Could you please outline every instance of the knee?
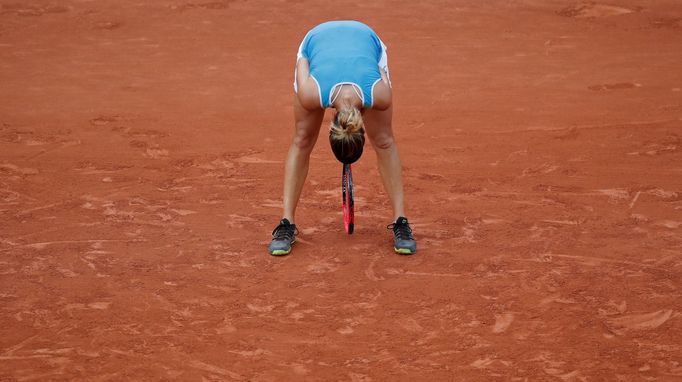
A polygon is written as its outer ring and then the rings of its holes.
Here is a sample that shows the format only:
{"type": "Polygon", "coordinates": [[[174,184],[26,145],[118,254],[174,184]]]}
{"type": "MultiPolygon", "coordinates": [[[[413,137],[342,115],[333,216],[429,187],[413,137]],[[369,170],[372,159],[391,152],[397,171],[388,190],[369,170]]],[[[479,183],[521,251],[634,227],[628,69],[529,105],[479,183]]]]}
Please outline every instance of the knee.
{"type": "Polygon", "coordinates": [[[392,148],[395,143],[393,135],[386,133],[382,133],[384,134],[379,134],[375,136],[370,136],[370,140],[374,148],[380,150],[386,150],[392,148]]]}
{"type": "Polygon", "coordinates": [[[293,145],[300,150],[305,151],[311,151],[315,145],[317,137],[316,134],[301,130],[299,130],[295,135],[293,141],[293,145]]]}

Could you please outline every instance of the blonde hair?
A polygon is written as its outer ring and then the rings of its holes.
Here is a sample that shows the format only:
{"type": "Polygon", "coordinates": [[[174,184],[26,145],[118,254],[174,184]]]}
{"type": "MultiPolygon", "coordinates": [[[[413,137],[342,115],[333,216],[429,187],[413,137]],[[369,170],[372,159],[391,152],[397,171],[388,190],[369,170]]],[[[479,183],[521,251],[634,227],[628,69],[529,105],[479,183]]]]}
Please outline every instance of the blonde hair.
{"type": "Polygon", "coordinates": [[[332,150],[338,160],[344,163],[352,163],[358,160],[362,153],[365,140],[364,135],[364,124],[360,110],[355,107],[345,109],[341,109],[335,114],[330,127],[330,134],[329,138],[332,150]]]}
{"type": "Polygon", "coordinates": [[[355,107],[339,110],[335,115],[331,123],[331,135],[334,140],[352,141],[357,139],[357,135],[362,134],[362,129],[364,128],[364,124],[361,112],[355,107]]]}

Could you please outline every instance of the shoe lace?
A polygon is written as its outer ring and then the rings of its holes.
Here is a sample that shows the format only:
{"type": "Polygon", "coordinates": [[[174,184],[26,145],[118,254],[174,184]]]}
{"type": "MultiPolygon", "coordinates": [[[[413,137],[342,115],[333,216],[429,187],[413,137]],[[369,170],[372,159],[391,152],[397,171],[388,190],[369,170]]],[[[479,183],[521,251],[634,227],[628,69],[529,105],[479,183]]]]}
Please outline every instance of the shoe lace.
{"type": "Polygon", "coordinates": [[[414,240],[412,234],[412,230],[409,226],[409,223],[405,222],[403,223],[393,223],[388,225],[386,229],[393,230],[394,234],[398,239],[403,240],[414,240]]]}
{"type": "Polygon", "coordinates": [[[298,232],[297,228],[292,224],[283,224],[281,223],[273,230],[272,235],[274,240],[280,240],[291,241],[298,232]]]}

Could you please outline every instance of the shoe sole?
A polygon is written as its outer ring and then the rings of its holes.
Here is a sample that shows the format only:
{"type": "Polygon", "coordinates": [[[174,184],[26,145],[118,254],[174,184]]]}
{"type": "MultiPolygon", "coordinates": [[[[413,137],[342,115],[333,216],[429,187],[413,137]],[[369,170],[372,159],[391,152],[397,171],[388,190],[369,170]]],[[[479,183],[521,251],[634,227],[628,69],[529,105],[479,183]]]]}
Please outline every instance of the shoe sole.
{"type": "Polygon", "coordinates": [[[397,254],[404,255],[411,255],[416,253],[416,251],[413,251],[407,248],[395,248],[394,246],[394,250],[397,254]]]}
{"type": "Polygon", "coordinates": [[[273,256],[283,256],[287,255],[291,252],[292,248],[292,245],[296,242],[295,237],[291,244],[289,248],[285,250],[283,249],[271,251],[270,254],[273,256]]]}
{"type": "Polygon", "coordinates": [[[288,255],[291,251],[291,249],[287,250],[275,250],[269,253],[273,256],[281,256],[288,255]]]}

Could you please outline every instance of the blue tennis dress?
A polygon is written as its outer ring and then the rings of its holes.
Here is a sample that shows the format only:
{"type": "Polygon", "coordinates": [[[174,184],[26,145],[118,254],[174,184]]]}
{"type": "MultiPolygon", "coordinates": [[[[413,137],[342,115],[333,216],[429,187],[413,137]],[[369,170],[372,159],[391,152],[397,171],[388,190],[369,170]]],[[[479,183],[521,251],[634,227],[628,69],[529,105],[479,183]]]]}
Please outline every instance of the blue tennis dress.
{"type": "Polygon", "coordinates": [[[382,53],[382,43],[376,33],[369,27],[361,22],[353,21],[333,21],[320,24],[308,32],[301,45],[301,53],[309,62],[310,75],[317,82],[320,96],[320,103],[323,108],[329,108],[332,102],[332,92],[336,86],[343,84],[352,84],[360,89],[363,100],[363,107],[371,108],[373,104],[373,88],[381,79],[379,64],[382,53]]]}

